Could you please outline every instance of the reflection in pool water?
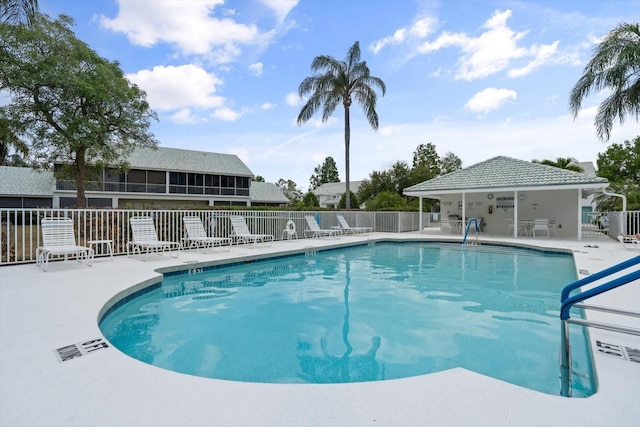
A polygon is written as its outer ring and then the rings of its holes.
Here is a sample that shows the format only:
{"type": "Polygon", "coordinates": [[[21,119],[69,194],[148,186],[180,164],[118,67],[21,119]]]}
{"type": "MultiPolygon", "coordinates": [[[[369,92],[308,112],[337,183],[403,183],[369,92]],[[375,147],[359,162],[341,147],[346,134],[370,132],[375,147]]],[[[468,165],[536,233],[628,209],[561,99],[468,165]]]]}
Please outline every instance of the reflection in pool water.
{"type": "MultiPolygon", "coordinates": [[[[127,302],[104,318],[100,326],[107,339],[124,353],[155,366],[199,376],[240,381],[334,383],[402,378],[461,367],[550,394],[558,394],[559,296],[562,287],[577,278],[571,255],[486,246],[463,249],[458,245],[418,243],[378,243],[374,245],[319,252],[310,258],[303,255],[209,269],[200,273],[166,276],[161,287],[127,302]]],[[[581,327],[572,328],[576,396],[593,394],[594,388],[586,340],[581,327]]]]}

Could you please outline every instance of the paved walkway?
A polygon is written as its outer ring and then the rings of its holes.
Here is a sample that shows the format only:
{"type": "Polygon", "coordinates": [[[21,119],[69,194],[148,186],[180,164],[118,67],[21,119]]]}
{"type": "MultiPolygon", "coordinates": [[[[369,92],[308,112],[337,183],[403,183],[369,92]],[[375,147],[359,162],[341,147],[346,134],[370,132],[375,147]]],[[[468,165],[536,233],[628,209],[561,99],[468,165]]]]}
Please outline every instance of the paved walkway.
{"type": "MultiPolygon", "coordinates": [[[[113,347],[59,364],[54,349],[102,336],[97,324],[99,314],[108,302],[119,298],[135,284],[141,287],[158,279],[157,268],[180,270],[206,262],[236,258],[253,259],[274,254],[374,239],[451,239],[459,241],[460,237],[413,233],[393,234],[375,233],[370,236],[276,242],[272,247],[234,247],[228,252],[221,250],[183,252],[177,260],[164,256],[150,256],[147,262],[135,257],[97,258],[92,268],[72,261],[51,263],[46,274],[32,264],[0,268],[0,427],[65,426],[428,426],[554,426],[559,425],[602,426],[637,426],[639,419],[640,364],[595,352],[594,357],[599,385],[598,393],[586,399],[569,399],[528,390],[459,368],[424,376],[376,382],[327,385],[297,384],[256,384],[215,380],[184,375],[150,366],[126,356],[113,347]]],[[[609,238],[568,241],[554,238],[518,239],[521,244],[560,248],[573,251],[577,269],[584,275],[637,255],[609,238]]],[[[598,297],[598,304],[638,310],[640,306],[640,283],[634,283],[598,297]]],[[[589,339],[640,349],[640,338],[592,329],[589,339]]],[[[611,315],[595,312],[590,318],[621,324],[620,318],[611,321],[611,315]]],[[[482,240],[509,242],[514,240],[482,235],[482,240]]],[[[640,328],[640,319],[627,320],[623,323],[640,328]]]]}

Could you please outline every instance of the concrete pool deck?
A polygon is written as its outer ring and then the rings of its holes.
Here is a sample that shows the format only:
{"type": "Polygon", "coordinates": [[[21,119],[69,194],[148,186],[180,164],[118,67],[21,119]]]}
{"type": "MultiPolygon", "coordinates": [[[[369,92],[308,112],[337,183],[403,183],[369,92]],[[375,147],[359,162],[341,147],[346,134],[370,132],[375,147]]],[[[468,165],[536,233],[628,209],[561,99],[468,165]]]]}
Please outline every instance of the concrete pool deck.
{"type": "MultiPolygon", "coordinates": [[[[374,382],[327,385],[299,384],[254,384],[209,379],[180,374],[151,366],[128,357],[112,346],[60,364],[54,349],[102,337],[97,323],[100,310],[117,294],[139,283],[154,281],[159,275],[153,270],[175,266],[185,270],[199,262],[265,255],[350,242],[384,239],[456,239],[451,235],[408,233],[374,233],[369,236],[275,242],[272,246],[232,247],[230,251],[183,251],[177,259],[152,254],[146,263],[138,257],[97,258],[91,268],[74,261],[51,263],[46,274],[33,264],[0,267],[0,427],[65,426],[461,426],[554,426],[559,425],[602,426],[636,426],[640,419],[640,364],[596,351],[596,341],[640,349],[640,337],[591,328],[590,333],[599,391],[589,398],[562,398],[522,388],[460,368],[411,378],[374,382]]],[[[573,252],[580,278],[639,254],[606,237],[593,237],[578,241],[539,237],[517,239],[518,244],[565,249],[573,252]]],[[[595,304],[631,310],[640,309],[640,283],[635,282],[590,300],[595,304]]],[[[586,315],[591,319],[640,328],[640,319],[592,311],[586,315]]],[[[514,243],[512,238],[483,236],[481,241],[514,243]]]]}

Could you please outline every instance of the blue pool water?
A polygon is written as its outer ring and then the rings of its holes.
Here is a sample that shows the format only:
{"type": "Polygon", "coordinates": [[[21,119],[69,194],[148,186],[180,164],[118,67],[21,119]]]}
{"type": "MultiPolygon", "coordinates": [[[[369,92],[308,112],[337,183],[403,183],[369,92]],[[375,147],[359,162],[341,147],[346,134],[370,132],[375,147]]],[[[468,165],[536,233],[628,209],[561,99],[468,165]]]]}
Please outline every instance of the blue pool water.
{"type": "MultiPolygon", "coordinates": [[[[111,343],[129,356],[162,368],[197,376],[240,381],[274,383],[339,383],[410,377],[460,367],[545,393],[558,394],[559,298],[561,287],[577,279],[571,255],[495,246],[463,247],[458,244],[405,243],[381,243],[240,264],[166,276],[161,285],[118,306],[102,319],[100,329],[111,343]]],[[[595,390],[587,340],[581,327],[571,328],[575,396],[590,396],[595,390]]]]}

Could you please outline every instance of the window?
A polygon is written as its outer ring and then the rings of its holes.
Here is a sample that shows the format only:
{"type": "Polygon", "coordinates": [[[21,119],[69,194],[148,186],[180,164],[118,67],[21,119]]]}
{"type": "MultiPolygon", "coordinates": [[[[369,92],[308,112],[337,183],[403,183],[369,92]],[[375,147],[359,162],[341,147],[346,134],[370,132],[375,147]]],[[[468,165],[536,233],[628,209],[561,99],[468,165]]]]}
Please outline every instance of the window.
{"type": "Polygon", "coordinates": [[[235,177],[233,176],[223,176],[225,175],[221,176],[221,187],[224,187],[231,188],[235,187],[235,177]]]}
{"type": "Polygon", "coordinates": [[[185,194],[187,191],[186,183],[187,185],[187,174],[179,172],[169,172],[169,193],[181,194],[185,194]]]}

